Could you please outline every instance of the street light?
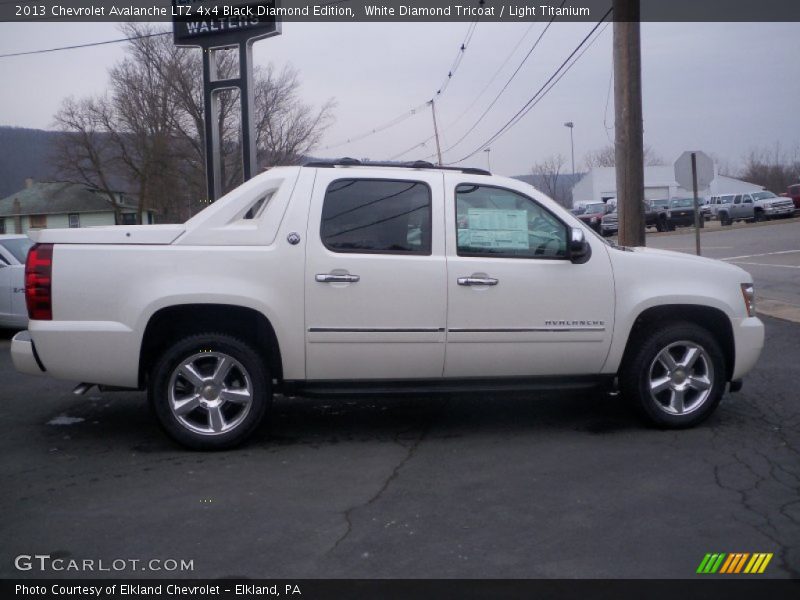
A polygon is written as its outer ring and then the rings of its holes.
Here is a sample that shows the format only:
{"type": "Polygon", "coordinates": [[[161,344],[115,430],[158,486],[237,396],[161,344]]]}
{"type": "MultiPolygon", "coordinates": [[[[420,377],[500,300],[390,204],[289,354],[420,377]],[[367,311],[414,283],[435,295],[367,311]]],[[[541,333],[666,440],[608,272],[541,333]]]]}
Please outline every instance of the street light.
{"type": "Polygon", "coordinates": [[[564,123],[564,126],[570,129],[571,149],[572,171],[573,176],[575,172],[574,147],[574,137],[573,139],[574,122],[571,121],[564,123]]]}
{"type": "Polygon", "coordinates": [[[488,170],[491,171],[491,167],[490,156],[491,149],[492,148],[488,147],[484,149],[484,151],[487,156],[487,162],[488,170]]]}

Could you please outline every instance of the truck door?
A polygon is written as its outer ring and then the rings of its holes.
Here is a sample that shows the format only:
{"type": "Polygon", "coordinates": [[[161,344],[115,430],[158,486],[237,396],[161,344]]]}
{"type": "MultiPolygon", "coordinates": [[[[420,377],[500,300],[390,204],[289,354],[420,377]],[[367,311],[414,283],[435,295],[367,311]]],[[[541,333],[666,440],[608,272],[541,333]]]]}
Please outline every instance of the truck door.
{"type": "Polygon", "coordinates": [[[371,172],[366,169],[319,168],[317,172],[311,202],[307,234],[306,289],[306,376],[308,380],[386,379],[437,378],[442,376],[445,346],[446,306],[446,269],[443,234],[443,176],[441,172],[413,171],[396,169],[371,172]]]}
{"type": "Polygon", "coordinates": [[[529,195],[531,190],[520,183],[515,189],[487,185],[455,175],[447,175],[445,195],[448,274],[448,330],[445,377],[524,377],[550,375],[587,375],[600,373],[611,343],[615,306],[612,268],[605,244],[592,234],[587,235],[593,254],[584,264],[573,264],[567,257],[567,242],[572,228],[529,195]]]}
{"type": "Polygon", "coordinates": [[[733,203],[731,210],[731,216],[736,219],[743,217],[744,213],[742,202],[742,196],[737,194],[734,198],[733,203]]]}
{"type": "Polygon", "coordinates": [[[744,194],[742,197],[742,218],[753,218],[755,213],[755,209],[752,197],[748,194],[744,194]]]}

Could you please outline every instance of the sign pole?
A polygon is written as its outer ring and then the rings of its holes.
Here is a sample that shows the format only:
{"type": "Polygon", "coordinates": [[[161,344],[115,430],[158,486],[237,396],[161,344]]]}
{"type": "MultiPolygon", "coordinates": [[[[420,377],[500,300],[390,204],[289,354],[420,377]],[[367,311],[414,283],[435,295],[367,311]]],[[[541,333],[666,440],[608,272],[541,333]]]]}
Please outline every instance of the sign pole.
{"type": "MultiPolygon", "coordinates": [[[[252,55],[252,46],[255,41],[281,34],[280,22],[273,16],[239,20],[217,16],[217,8],[198,11],[194,5],[206,0],[173,0],[173,40],[177,47],[201,47],[203,54],[203,80],[206,180],[208,201],[213,202],[221,196],[223,189],[221,161],[219,112],[220,102],[218,95],[222,90],[239,90],[241,114],[241,155],[243,180],[247,181],[257,174],[257,136],[252,112],[255,107],[252,55]],[[220,80],[216,51],[221,49],[237,49],[239,76],[220,80]]],[[[277,0],[263,0],[257,3],[259,7],[274,8],[277,0]]],[[[235,0],[233,4],[241,4],[245,0],[235,0]]]]}
{"type": "Polygon", "coordinates": [[[674,166],[675,180],[683,190],[693,190],[694,221],[695,227],[696,253],[699,257],[701,253],[699,229],[704,227],[704,217],[700,214],[699,195],[699,189],[710,189],[709,187],[716,177],[714,162],[708,155],[700,151],[685,151],[675,162],[674,166]]]}
{"type": "Polygon", "coordinates": [[[253,177],[257,171],[257,162],[256,135],[252,111],[254,107],[254,93],[252,59],[252,40],[239,43],[240,92],[241,112],[243,179],[246,181],[253,177]]]}
{"type": "Polygon", "coordinates": [[[691,152],[691,158],[693,189],[694,221],[695,229],[696,253],[697,257],[701,255],[700,228],[700,211],[698,193],[697,164],[697,156],[695,152],[691,152]]]}
{"type": "Polygon", "coordinates": [[[215,51],[210,48],[203,48],[204,107],[205,153],[207,193],[209,201],[215,201],[221,194],[221,175],[219,129],[219,100],[212,87],[209,83],[217,80],[217,65],[215,51]]]}

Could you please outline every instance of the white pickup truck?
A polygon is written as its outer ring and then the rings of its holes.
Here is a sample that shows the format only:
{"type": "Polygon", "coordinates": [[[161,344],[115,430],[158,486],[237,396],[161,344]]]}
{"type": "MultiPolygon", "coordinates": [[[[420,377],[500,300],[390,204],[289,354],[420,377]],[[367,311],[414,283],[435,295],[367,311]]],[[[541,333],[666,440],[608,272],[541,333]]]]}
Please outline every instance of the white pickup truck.
{"type": "Polygon", "coordinates": [[[764,340],[764,326],[754,313],[752,276],[734,265],[684,254],[610,245],[579,220],[529,185],[476,169],[441,169],[423,162],[404,166],[366,165],[345,161],[268,169],[182,224],[35,231],[25,271],[30,328],[13,339],[10,353],[18,371],[80,381],[78,393],[93,385],[146,390],[161,425],[177,442],[198,449],[226,448],[242,442],[265,418],[274,391],[288,395],[413,393],[588,388],[616,385],[653,423],[665,427],[689,427],[714,411],[726,389],[737,390],[758,359],[764,340]]]}

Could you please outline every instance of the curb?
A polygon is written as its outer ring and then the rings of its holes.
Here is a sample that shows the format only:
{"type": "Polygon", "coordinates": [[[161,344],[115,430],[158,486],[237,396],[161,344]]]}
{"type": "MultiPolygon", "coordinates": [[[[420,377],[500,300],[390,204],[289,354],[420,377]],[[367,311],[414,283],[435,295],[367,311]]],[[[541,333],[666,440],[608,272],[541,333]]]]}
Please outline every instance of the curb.
{"type": "MultiPolygon", "coordinates": [[[[710,226],[708,220],[705,227],[700,229],[701,236],[708,233],[712,233],[736,230],[744,228],[750,228],[784,224],[800,223],[800,217],[791,217],[789,218],[773,219],[765,221],[750,223],[739,221],[730,226],[724,227],[717,225],[718,221],[710,221],[716,225],[710,226]]],[[[662,237],[685,234],[693,234],[694,230],[694,225],[680,228],[673,231],[666,232],[646,231],[647,236],[653,236],[662,237]]]]}
{"type": "Polygon", "coordinates": [[[756,309],[757,313],[782,320],[796,323],[800,323],[800,306],[787,303],[762,297],[757,300],[756,309]]]}

